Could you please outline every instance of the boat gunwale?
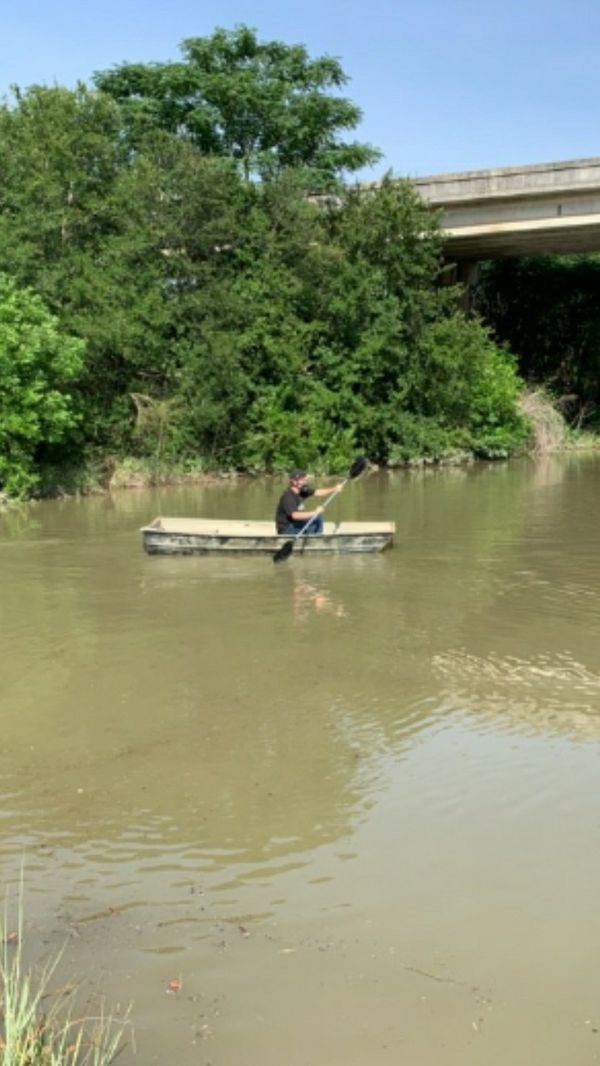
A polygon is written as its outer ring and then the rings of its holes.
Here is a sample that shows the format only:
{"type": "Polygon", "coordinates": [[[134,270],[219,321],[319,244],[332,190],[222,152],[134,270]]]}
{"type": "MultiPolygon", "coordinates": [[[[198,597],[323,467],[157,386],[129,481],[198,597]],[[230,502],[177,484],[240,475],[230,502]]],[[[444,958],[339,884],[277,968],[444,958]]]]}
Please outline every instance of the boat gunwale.
{"type": "MultiPolygon", "coordinates": [[[[295,534],[285,533],[277,533],[272,527],[272,523],[264,520],[253,521],[229,519],[223,521],[229,528],[218,529],[218,519],[213,526],[202,528],[169,528],[156,523],[170,520],[159,515],[150,525],[139,528],[145,539],[147,535],[162,537],[178,536],[199,538],[203,537],[245,540],[262,540],[271,542],[289,540],[295,534]]],[[[319,534],[319,540],[333,540],[342,538],[369,537],[393,537],[396,531],[396,524],[392,520],[382,522],[348,522],[326,523],[323,533],[319,534]]],[[[182,522],[201,522],[212,523],[213,519],[187,519],[172,519],[173,523],[182,522]]]]}

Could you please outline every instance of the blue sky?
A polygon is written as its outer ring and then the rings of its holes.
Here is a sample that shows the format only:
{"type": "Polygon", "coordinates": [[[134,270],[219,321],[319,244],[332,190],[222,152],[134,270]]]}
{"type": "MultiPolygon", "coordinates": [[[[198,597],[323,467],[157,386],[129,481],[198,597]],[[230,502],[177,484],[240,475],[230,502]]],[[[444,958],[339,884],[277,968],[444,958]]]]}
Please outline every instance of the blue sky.
{"type": "Polygon", "coordinates": [[[600,97],[600,0],[319,0],[195,0],[22,0],[16,3],[6,0],[0,26],[0,95],[14,83],[22,87],[35,83],[74,85],[77,80],[88,81],[93,71],[112,67],[120,62],[177,59],[182,38],[209,34],[218,25],[229,29],[242,22],[256,28],[261,38],[305,43],[311,55],[329,54],[338,57],[351,80],[346,92],[362,109],[364,118],[357,136],[378,146],[385,155],[372,177],[389,168],[399,175],[413,175],[600,155],[598,104],[600,97]]]}

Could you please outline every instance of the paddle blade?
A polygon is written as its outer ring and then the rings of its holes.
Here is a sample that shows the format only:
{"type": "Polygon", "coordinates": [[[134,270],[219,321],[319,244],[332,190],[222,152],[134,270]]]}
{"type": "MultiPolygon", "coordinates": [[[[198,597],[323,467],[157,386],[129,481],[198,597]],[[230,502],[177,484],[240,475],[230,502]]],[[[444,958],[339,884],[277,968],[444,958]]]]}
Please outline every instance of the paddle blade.
{"type": "Polygon", "coordinates": [[[273,556],[273,562],[278,563],[286,560],[292,553],[294,546],[294,540],[288,540],[277,550],[273,556]]]}
{"type": "Polygon", "coordinates": [[[368,461],[366,457],[362,456],[356,458],[352,464],[348,476],[349,479],[354,479],[362,474],[368,465],[368,461]]]}

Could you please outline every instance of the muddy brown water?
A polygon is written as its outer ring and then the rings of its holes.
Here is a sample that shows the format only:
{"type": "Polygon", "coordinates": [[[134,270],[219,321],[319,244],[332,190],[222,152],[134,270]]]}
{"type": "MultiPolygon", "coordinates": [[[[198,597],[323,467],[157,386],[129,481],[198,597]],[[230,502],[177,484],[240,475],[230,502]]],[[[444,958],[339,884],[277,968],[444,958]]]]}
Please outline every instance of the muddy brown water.
{"type": "Polygon", "coordinates": [[[231,1066],[431,1066],[582,1065],[600,1060],[600,456],[569,456],[460,470],[370,476],[348,486],[332,507],[340,518],[397,520],[397,546],[380,557],[294,558],[277,568],[268,559],[150,558],[143,553],[138,527],[157,515],[270,516],[280,483],[266,480],[42,503],[0,516],[1,732],[0,876],[14,897],[24,863],[27,951],[40,958],[66,941],[63,969],[119,1010],[132,1003],[138,1054],[125,1047],[119,1063],[231,1066]]]}

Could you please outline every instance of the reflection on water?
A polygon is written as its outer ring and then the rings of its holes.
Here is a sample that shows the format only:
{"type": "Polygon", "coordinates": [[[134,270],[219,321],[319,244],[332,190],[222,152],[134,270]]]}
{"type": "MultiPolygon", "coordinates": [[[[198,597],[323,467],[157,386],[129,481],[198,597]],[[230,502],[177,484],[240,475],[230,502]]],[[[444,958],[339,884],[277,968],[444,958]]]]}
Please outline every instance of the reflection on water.
{"type": "Polygon", "coordinates": [[[331,594],[323,587],[302,579],[295,576],[292,597],[295,618],[298,623],[310,621],[312,614],[329,614],[338,619],[347,617],[347,612],[341,600],[333,598],[331,594]]]}
{"type": "Polygon", "coordinates": [[[600,673],[591,670],[565,652],[553,656],[541,654],[530,660],[515,656],[480,658],[461,650],[435,656],[432,663],[435,671],[443,680],[448,693],[454,704],[481,714],[493,714],[497,726],[552,734],[555,730],[578,738],[600,738],[600,673]]]}
{"type": "Polygon", "coordinates": [[[590,456],[445,471],[373,475],[349,484],[333,506],[339,519],[394,519],[398,530],[396,548],[378,557],[296,558],[274,568],[270,559],[149,558],[142,551],[138,528],[158,514],[260,518],[272,513],[280,482],[247,480],[38,504],[0,515],[0,619],[3,653],[0,681],[0,865],[5,883],[16,880],[25,855],[29,922],[38,947],[70,937],[69,954],[78,972],[93,972],[102,991],[134,1006],[142,1062],[336,1066],[405,1060],[417,1065],[521,1061],[524,1046],[546,1065],[592,1061],[590,1036],[600,993],[593,943],[600,930],[594,887],[600,874],[597,821],[600,696],[599,458],[590,456]],[[182,974],[186,996],[164,997],[167,981],[182,974]]]}

